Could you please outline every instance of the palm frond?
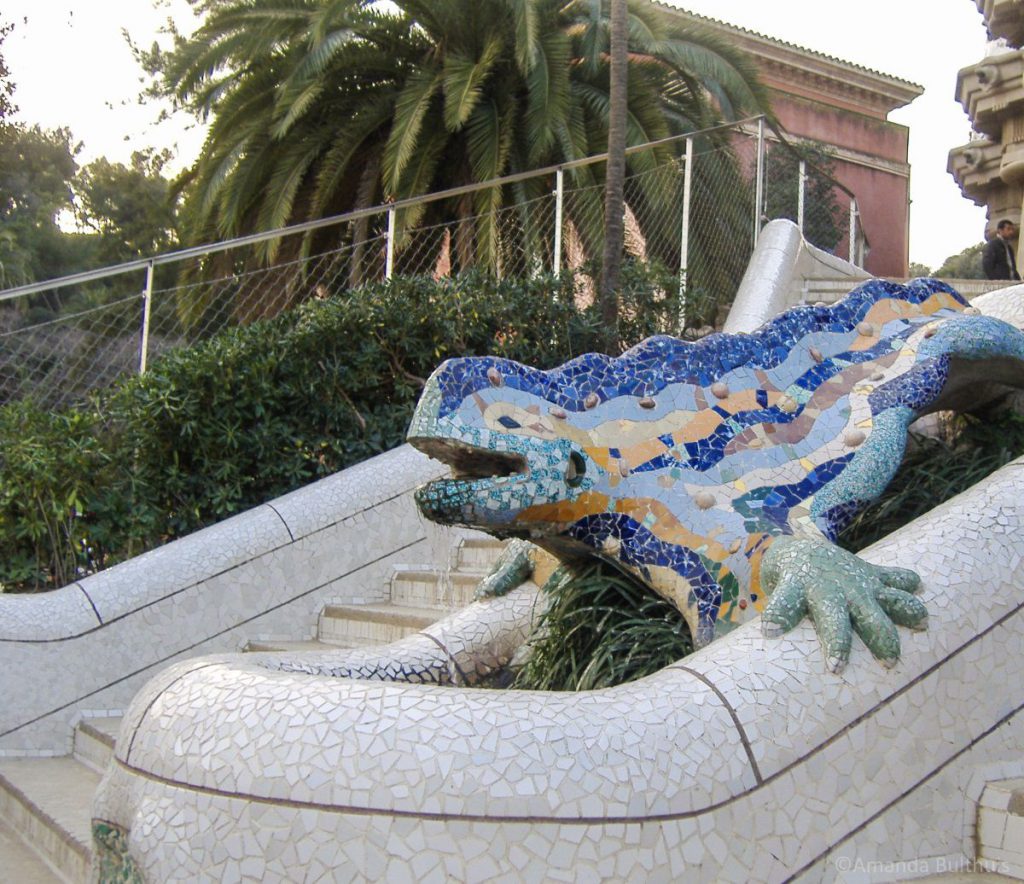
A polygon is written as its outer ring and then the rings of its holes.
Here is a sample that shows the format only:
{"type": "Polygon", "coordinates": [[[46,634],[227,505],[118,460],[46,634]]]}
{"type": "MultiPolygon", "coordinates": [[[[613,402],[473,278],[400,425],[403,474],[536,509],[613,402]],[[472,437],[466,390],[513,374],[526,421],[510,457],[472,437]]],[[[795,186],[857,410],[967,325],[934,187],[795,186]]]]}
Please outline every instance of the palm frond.
{"type": "Polygon", "coordinates": [[[556,30],[547,30],[540,38],[536,61],[526,77],[527,92],[526,127],[530,140],[528,155],[532,163],[539,163],[541,159],[557,141],[556,126],[568,114],[570,98],[569,64],[571,55],[571,43],[566,35],[556,30]]]}
{"type": "Polygon", "coordinates": [[[473,112],[483,93],[483,86],[504,48],[499,34],[489,36],[478,59],[468,58],[456,52],[449,52],[445,58],[443,72],[444,110],[444,123],[449,132],[456,132],[461,129],[473,112]]]}
{"type": "Polygon", "coordinates": [[[383,172],[385,186],[390,193],[397,194],[406,167],[418,149],[423,122],[432,101],[441,84],[442,74],[430,67],[415,71],[411,74],[406,86],[397,97],[392,128],[385,150],[383,172]]]}
{"type": "Polygon", "coordinates": [[[540,0],[505,0],[505,4],[511,10],[514,23],[514,34],[515,60],[521,74],[526,75],[532,70],[540,51],[539,38],[540,0]]]}
{"type": "Polygon", "coordinates": [[[347,174],[355,157],[361,152],[374,150],[369,142],[382,133],[390,115],[390,108],[385,100],[360,109],[349,121],[347,125],[336,132],[333,142],[320,160],[311,203],[311,213],[315,218],[321,215],[335,194],[340,182],[347,174]]]}
{"type": "MultiPolygon", "coordinates": [[[[269,180],[268,186],[258,214],[258,229],[270,231],[284,227],[292,220],[292,212],[296,195],[311,165],[323,149],[319,143],[296,142],[278,158],[269,180]]],[[[280,239],[262,241],[257,250],[268,264],[272,262],[280,245],[280,239]]]]}

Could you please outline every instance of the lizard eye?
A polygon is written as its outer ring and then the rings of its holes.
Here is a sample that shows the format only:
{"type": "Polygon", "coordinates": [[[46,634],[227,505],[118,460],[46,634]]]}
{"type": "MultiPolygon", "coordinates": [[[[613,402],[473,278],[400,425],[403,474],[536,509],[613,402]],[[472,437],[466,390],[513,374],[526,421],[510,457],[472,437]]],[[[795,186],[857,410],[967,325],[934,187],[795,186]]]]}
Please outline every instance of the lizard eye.
{"type": "Polygon", "coordinates": [[[521,428],[521,424],[511,417],[505,415],[498,418],[498,423],[507,429],[516,429],[521,428]]]}
{"type": "Polygon", "coordinates": [[[571,487],[578,487],[582,482],[586,472],[586,463],[583,457],[575,451],[571,451],[569,458],[569,463],[566,475],[566,483],[571,487]]]}

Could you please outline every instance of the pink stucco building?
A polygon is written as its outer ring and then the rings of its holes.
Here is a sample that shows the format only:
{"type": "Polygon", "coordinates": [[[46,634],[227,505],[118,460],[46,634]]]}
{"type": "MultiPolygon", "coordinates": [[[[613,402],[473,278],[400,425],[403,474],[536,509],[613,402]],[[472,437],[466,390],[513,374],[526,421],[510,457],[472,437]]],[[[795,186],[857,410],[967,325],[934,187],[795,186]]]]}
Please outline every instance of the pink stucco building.
{"type": "Polygon", "coordinates": [[[907,275],[909,256],[910,167],[908,161],[909,128],[888,120],[891,111],[906,105],[923,93],[922,86],[729,24],[666,6],[667,11],[710,29],[748,53],[756,61],[762,80],[772,92],[774,113],[792,141],[809,140],[827,146],[834,157],[835,177],[856,195],[861,222],[870,246],[863,265],[873,275],[899,277],[907,275]]]}

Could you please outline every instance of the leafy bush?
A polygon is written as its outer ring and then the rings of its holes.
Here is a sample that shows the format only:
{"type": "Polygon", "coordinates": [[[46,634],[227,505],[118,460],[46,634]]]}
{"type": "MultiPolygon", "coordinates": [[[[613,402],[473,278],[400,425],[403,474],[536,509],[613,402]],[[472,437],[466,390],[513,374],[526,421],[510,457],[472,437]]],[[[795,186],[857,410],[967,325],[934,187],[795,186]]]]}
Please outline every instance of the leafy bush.
{"type": "MultiPolygon", "coordinates": [[[[591,308],[578,306],[572,275],[503,281],[483,273],[467,273],[451,279],[399,278],[302,305],[276,317],[226,331],[195,347],[168,352],[155,361],[145,376],[127,378],[90,402],[52,414],[28,402],[0,407],[0,535],[4,550],[0,581],[9,590],[59,587],[76,573],[104,567],[229,516],[400,444],[426,376],[447,357],[489,353],[548,368],[594,347],[597,324],[591,308]]],[[[625,268],[628,343],[673,328],[677,310],[671,273],[634,264],[625,268]]]]}
{"type": "Polygon", "coordinates": [[[95,493],[95,477],[102,473],[106,458],[97,437],[94,417],[88,410],[50,413],[27,401],[0,408],[0,529],[5,557],[0,586],[61,585],[73,579],[79,568],[88,564],[89,544],[84,525],[85,502],[95,493]]]}
{"type": "Polygon", "coordinates": [[[539,690],[589,690],[628,682],[656,672],[691,652],[693,648],[690,631],[679,610],[647,587],[608,564],[598,561],[583,565],[562,566],[544,586],[547,605],[531,637],[526,662],[515,676],[515,687],[539,690]]]}

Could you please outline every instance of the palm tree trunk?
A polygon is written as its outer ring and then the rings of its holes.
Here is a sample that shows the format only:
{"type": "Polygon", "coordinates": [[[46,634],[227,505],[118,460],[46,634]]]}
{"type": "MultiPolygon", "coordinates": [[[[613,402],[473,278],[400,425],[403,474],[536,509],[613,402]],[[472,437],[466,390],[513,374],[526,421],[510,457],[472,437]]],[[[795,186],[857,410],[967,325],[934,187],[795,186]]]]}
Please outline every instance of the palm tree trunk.
{"type": "Polygon", "coordinates": [[[624,189],[627,110],[628,58],[627,52],[628,36],[627,0],[610,0],[610,74],[607,177],[605,195],[605,234],[599,300],[600,312],[607,348],[612,351],[617,350],[618,294],[624,235],[624,189]]]}
{"type": "MultiPolygon", "coordinates": [[[[354,288],[362,284],[366,275],[364,265],[369,228],[370,216],[362,216],[353,221],[352,236],[353,245],[350,261],[348,286],[354,288]]],[[[367,209],[372,205],[380,172],[380,156],[378,152],[369,158],[361,176],[356,195],[354,210],[367,209]]]]}

